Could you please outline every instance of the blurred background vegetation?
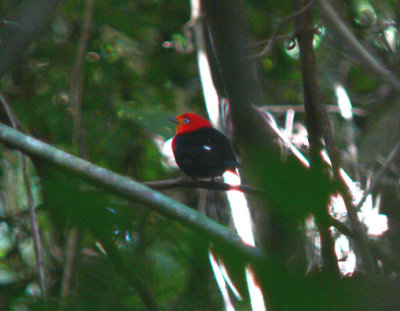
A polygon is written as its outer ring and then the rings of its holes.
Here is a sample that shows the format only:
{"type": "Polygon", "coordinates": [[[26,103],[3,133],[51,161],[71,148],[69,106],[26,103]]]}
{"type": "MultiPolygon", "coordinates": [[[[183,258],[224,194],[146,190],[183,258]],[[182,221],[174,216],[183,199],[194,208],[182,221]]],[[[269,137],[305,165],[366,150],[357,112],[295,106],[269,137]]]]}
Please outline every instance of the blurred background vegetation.
{"type": "MultiPolygon", "coordinates": [[[[181,0],[93,1],[93,14],[79,77],[74,77],[86,11],[90,1],[41,2],[51,8],[40,15],[38,1],[9,1],[0,2],[2,40],[0,50],[1,93],[7,100],[26,132],[65,151],[82,156],[96,164],[140,181],[155,180],[182,175],[175,169],[170,167],[160,151],[160,145],[174,134],[174,128],[166,119],[186,111],[205,113],[195,54],[168,47],[179,44],[186,48],[188,43],[182,28],[190,18],[190,2],[181,0]],[[32,31],[23,43],[7,46],[10,34],[19,36],[19,20],[29,21],[32,31]],[[73,132],[77,122],[72,94],[77,86],[81,95],[81,124],[77,134],[73,132]],[[14,55],[11,60],[5,57],[7,50],[14,55]]],[[[208,243],[192,231],[155,213],[144,206],[123,200],[86,184],[74,177],[37,160],[29,163],[29,173],[43,241],[49,296],[49,308],[57,310],[62,300],[65,310],[144,310],[143,302],[129,276],[118,268],[122,261],[129,265],[162,310],[223,310],[223,304],[208,262],[208,243]],[[68,293],[62,294],[64,274],[71,237],[71,228],[76,228],[75,262],[68,293]]],[[[353,104],[359,111],[351,124],[334,111],[330,115],[345,167],[354,179],[365,182],[370,175],[378,169],[399,138],[400,105],[397,91],[352,54],[343,42],[323,26],[323,22],[315,10],[315,19],[318,24],[315,47],[319,77],[326,104],[336,105],[335,86],[339,83],[345,87],[353,104]],[[356,164],[349,148],[352,142],[356,144],[358,154],[356,164]],[[349,127],[354,138],[349,142],[349,127]]],[[[0,157],[1,172],[0,189],[0,310],[40,310],[44,308],[34,251],[21,162],[18,153],[2,145],[0,157]]],[[[257,51],[265,47],[271,37],[275,37],[273,47],[260,58],[260,70],[266,104],[275,106],[303,105],[300,63],[293,38],[293,19],[284,19],[293,14],[293,0],[261,1],[246,1],[250,31],[257,51]]],[[[360,41],[394,73],[398,72],[399,47],[398,33],[399,5],[397,1],[354,1],[335,1],[336,9],[360,41]]],[[[395,163],[376,190],[382,191],[382,212],[389,216],[390,229],[384,237],[377,238],[390,257],[400,256],[398,224],[400,219],[398,196],[399,166],[395,163]]],[[[197,207],[198,191],[177,189],[165,193],[190,206],[197,207]]],[[[237,306],[238,310],[248,310],[244,278],[236,276],[239,288],[245,295],[244,301],[237,306]]],[[[274,113],[278,121],[284,123],[284,109],[274,113]]],[[[397,274],[399,262],[394,260],[391,272],[397,274]]],[[[305,117],[299,112],[299,126],[305,117]]],[[[10,123],[2,114],[2,122],[10,123]]]]}

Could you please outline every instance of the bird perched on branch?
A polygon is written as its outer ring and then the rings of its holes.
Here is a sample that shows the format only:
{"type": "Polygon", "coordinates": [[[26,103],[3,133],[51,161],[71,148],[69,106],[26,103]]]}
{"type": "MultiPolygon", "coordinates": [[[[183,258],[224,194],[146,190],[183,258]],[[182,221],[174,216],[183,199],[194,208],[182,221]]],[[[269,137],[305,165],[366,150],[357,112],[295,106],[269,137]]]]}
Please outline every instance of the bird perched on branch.
{"type": "Polygon", "coordinates": [[[199,178],[212,178],[220,176],[228,170],[236,173],[236,169],[239,165],[233,152],[229,140],[222,133],[212,127],[210,122],[196,114],[192,113],[185,113],[177,117],[168,119],[177,124],[177,131],[172,141],[172,148],[175,159],[178,166],[185,173],[194,179],[199,178]]]}

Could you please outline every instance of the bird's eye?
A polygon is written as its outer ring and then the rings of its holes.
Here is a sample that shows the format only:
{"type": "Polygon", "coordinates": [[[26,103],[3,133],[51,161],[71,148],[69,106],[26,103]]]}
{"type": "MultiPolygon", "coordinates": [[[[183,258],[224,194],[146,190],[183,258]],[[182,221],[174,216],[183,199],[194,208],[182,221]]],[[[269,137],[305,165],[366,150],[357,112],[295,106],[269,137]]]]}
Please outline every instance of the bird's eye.
{"type": "Polygon", "coordinates": [[[186,124],[190,123],[190,120],[188,118],[184,118],[186,119],[183,119],[183,123],[186,124]]]}

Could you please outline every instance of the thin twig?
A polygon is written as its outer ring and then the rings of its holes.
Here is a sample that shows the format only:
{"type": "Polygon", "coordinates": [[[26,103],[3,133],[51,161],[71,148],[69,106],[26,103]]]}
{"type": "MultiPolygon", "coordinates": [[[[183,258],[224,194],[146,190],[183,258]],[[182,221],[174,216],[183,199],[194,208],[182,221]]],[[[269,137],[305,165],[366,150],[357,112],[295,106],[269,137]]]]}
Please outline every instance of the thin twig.
{"type": "Polygon", "coordinates": [[[250,57],[254,59],[263,57],[267,55],[275,42],[277,33],[285,26],[287,25],[288,21],[297,17],[307,11],[312,5],[314,1],[315,0],[310,0],[308,3],[298,10],[289,16],[286,17],[282,20],[279,23],[273,32],[264,49],[260,52],[250,57]]]}
{"type": "MultiPolygon", "coordinates": [[[[40,235],[40,231],[32,192],[32,188],[29,176],[27,164],[26,160],[26,156],[21,152],[19,152],[20,157],[22,166],[23,178],[25,185],[28,207],[30,218],[34,249],[38,267],[39,272],[40,284],[44,300],[47,302],[47,280],[46,276],[44,260],[43,247],[40,235]]],[[[0,93],[0,100],[14,129],[21,127],[19,122],[13,113],[11,108],[8,103],[5,97],[0,93]]]]}
{"type": "MultiPolygon", "coordinates": [[[[83,25],[78,45],[76,59],[71,76],[71,101],[73,116],[73,144],[79,155],[86,159],[88,159],[86,147],[83,137],[82,114],[82,90],[83,86],[82,77],[82,70],[92,25],[92,21],[94,6],[94,0],[87,0],[83,21],[83,25]]],[[[66,261],[62,281],[60,310],[64,310],[66,305],[66,300],[69,294],[72,283],[79,252],[81,235],[80,228],[74,227],[69,230],[68,235],[66,251],[66,261]]]]}
{"type": "Polygon", "coordinates": [[[359,251],[366,271],[372,274],[377,274],[377,268],[376,263],[373,257],[369,247],[368,240],[366,233],[360,221],[350,193],[345,183],[342,178],[335,177],[337,181],[341,182],[341,187],[344,189],[340,189],[340,193],[344,201],[350,223],[354,236],[354,240],[359,251]]]}
{"type": "MultiPolygon", "coordinates": [[[[296,112],[304,113],[305,111],[304,106],[296,105],[265,105],[267,106],[262,106],[256,107],[260,109],[265,109],[270,112],[281,113],[285,112],[290,109],[290,110],[294,110],[296,112]]],[[[361,116],[365,116],[367,115],[367,111],[363,109],[359,108],[352,108],[352,113],[355,115],[361,116]]],[[[340,113],[340,108],[336,105],[325,105],[326,110],[329,112],[340,113]]]]}
{"type": "Polygon", "coordinates": [[[400,89],[400,79],[388,69],[374,56],[362,46],[353,33],[345,24],[329,2],[326,0],[317,0],[316,2],[320,13],[329,28],[333,30],[340,39],[344,41],[346,48],[350,50],[357,58],[364,62],[377,74],[388,82],[399,91],[400,89]]]}
{"type": "Polygon", "coordinates": [[[390,167],[392,163],[400,153],[400,142],[397,142],[397,143],[390,153],[388,157],[383,166],[379,169],[371,183],[368,188],[364,193],[363,196],[355,208],[357,211],[361,208],[368,196],[369,195],[375,190],[379,183],[381,179],[390,167]]]}
{"type": "Polygon", "coordinates": [[[26,160],[26,156],[20,153],[22,163],[23,177],[25,185],[28,202],[28,205],[31,222],[33,238],[34,246],[37,259],[38,263],[40,280],[41,287],[43,294],[44,299],[47,303],[47,286],[44,259],[43,248],[41,239],[39,226],[33,198],[32,189],[28,172],[27,164],[26,160]]]}
{"type": "Polygon", "coordinates": [[[153,189],[158,190],[163,190],[173,188],[195,188],[212,190],[227,191],[235,190],[243,192],[248,194],[261,196],[265,196],[267,194],[261,189],[252,187],[244,185],[232,185],[225,183],[216,181],[196,180],[185,178],[180,178],[176,179],[172,179],[155,181],[145,182],[143,184],[153,189]]]}
{"type": "Polygon", "coordinates": [[[74,119],[74,130],[73,137],[76,144],[86,152],[83,145],[81,140],[82,132],[82,119],[81,115],[82,93],[82,69],[85,58],[88,42],[91,31],[94,4],[94,0],[86,0],[86,9],[84,17],[84,21],[80,39],[77,51],[76,61],[71,75],[71,98],[72,108],[74,119]]]}
{"type": "Polygon", "coordinates": [[[337,219],[332,216],[329,216],[330,224],[343,234],[348,237],[354,239],[354,234],[352,230],[349,226],[337,219]]]}
{"type": "Polygon", "coordinates": [[[67,299],[70,293],[70,289],[72,284],[76,263],[78,259],[77,255],[80,249],[81,231],[79,228],[74,227],[68,231],[67,244],[65,249],[66,257],[64,266],[64,270],[62,278],[61,285],[60,303],[59,307],[60,311],[65,310],[67,303],[67,299]]]}
{"type": "MultiPolygon", "coordinates": [[[[312,122],[316,122],[318,124],[311,124],[312,128],[316,128],[322,132],[323,137],[328,154],[332,164],[334,179],[339,186],[341,194],[344,200],[354,237],[355,242],[360,254],[367,273],[376,274],[377,270],[376,262],[373,258],[372,254],[369,248],[367,236],[358,217],[357,213],[348,188],[341,176],[340,169],[340,155],[334,137],[331,125],[325,107],[321,104],[322,100],[321,91],[315,77],[311,78],[307,75],[303,78],[309,85],[311,82],[311,89],[315,89],[315,84],[318,89],[319,99],[315,102],[313,106],[310,106],[312,114],[312,122]]],[[[310,63],[310,59],[306,58],[304,60],[309,63],[303,65],[302,67],[309,72],[311,67],[316,67],[310,63]]],[[[299,35],[298,37],[300,48],[302,48],[299,35]]],[[[309,49],[312,53],[312,44],[309,49]]],[[[321,0],[319,3],[325,2],[321,0]]]]}

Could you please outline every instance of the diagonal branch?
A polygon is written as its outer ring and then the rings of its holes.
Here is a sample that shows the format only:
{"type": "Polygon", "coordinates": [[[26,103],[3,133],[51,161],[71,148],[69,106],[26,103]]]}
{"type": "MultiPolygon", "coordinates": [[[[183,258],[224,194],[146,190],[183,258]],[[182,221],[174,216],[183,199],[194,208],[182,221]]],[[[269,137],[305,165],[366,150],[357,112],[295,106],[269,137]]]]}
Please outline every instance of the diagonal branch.
{"type": "Polygon", "coordinates": [[[369,195],[375,190],[379,183],[379,182],[384,175],[387,171],[394,160],[396,159],[400,152],[400,142],[398,142],[392,150],[389,155],[383,166],[379,169],[367,190],[364,192],[363,196],[355,208],[357,211],[361,208],[368,196],[369,195]]]}
{"type": "Polygon", "coordinates": [[[305,12],[310,9],[313,4],[314,0],[310,0],[307,4],[289,16],[285,17],[284,19],[280,21],[275,29],[272,34],[270,39],[268,41],[267,45],[264,47],[262,51],[256,54],[251,56],[253,58],[261,58],[266,56],[271,50],[276,40],[277,35],[280,30],[285,26],[286,26],[289,21],[301,15],[305,12]]]}
{"type": "Polygon", "coordinates": [[[232,252],[246,259],[247,261],[256,263],[265,258],[261,250],[255,247],[251,247],[243,243],[239,237],[227,228],[215,222],[187,206],[174,200],[131,179],[112,172],[49,145],[29,136],[23,134],[5,125],[0,123],[0,141],[13,148],[18,149],[31,156],[46,161],[50,164],[65,170],[109,191],[124,198],[145,204],[157,212],[190,228],[198,232],[218,245],[222,245],[227,248],[232,252]]]}
{"type": "Polygon", "coordinates": [[[395,75],[381,63],[368,51],[364,48],[351,31],[345,24],[329,2],[326,0],[316,0],[317,7],[321,16],[323,17],[324,21],[331,30],[335,32],[337,36],[345,42],[347,48],[359,59],[364,62],[379,76],[388,82],[398,91],[400,90],[400,79],[395,75]]]}
{"type": "MultiPolygon", "coordinates": [[[[22,166],[23,178],[25,184],[28,207],[30,218],[34,249],[38,267],[39,273],[40,284],[43,296],[45,301],[47,301],[47,280],[46,276],[44,259],[43,248],[38,221],[33,198],[32,188],[28,172],[26,157],[21,151],[20,154],[22,166]]],[[[7,101],[4,96],[0,93],[0,100],[12,125],[14,129],[21,127],[20,123],[14,115],[7,101]]]]}

